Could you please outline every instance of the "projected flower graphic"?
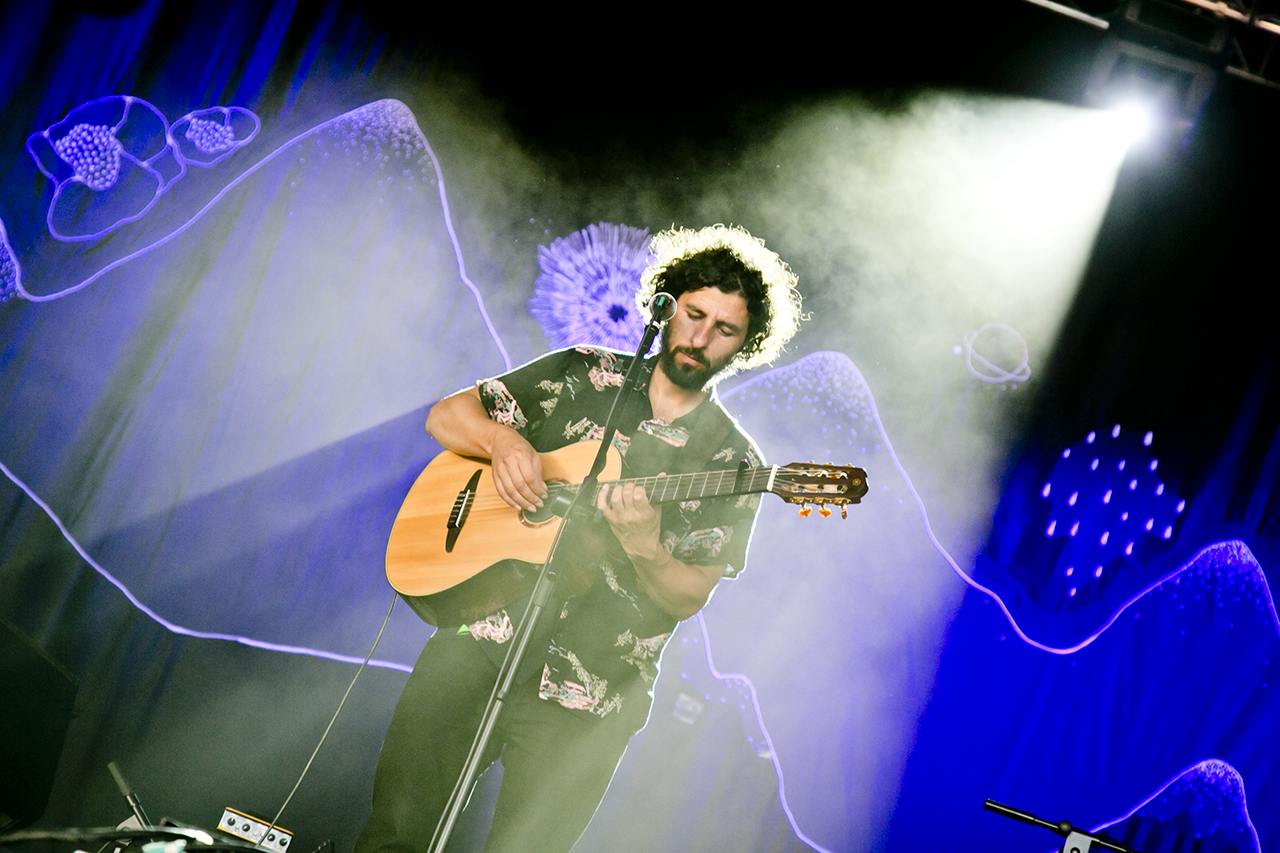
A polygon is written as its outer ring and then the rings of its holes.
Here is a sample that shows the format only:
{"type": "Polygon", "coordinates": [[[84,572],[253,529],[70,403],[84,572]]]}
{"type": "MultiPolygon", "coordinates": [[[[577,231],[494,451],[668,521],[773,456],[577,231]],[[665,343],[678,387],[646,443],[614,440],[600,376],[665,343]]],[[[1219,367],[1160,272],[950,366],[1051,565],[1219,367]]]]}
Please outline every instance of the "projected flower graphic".
{"type": "Polygon", "coordinates": [[[549,247],[539,246],[538,257],[541,274],[536,281],[530,310],[553,348],[579,344],[600,345],[633,352],[639,344],[645,320],[635,308],[635,294],[648,259],[648,230],[602,222],[553,241],[549,247]]]}
{"type": "Polygon", "coordinates": [[[16,257],[9,243],[3,220],[0,220],[0,304],[21,294],[21,268],[16,257]]]}
{"type": "Polygon", "coordinates": [[[26,146],[41,172],[56,184],[47,217],[48,230],[57,239],[68,241],[94,240],[146,214],[170,185],[184,174],[184,166],[169,154],[168,123],[160,111],[146,101],[129,96],[111,96],[91,101],[71,111],[63,120],[28,138],[26,146]]]}
{"type": "Polygon", "coordinates": [[[221,161],[252,140],[260,130],[261,122],[255,114],[243,108],[218,106],[190,113],[174,122],[169,132],[170,143],[176,156],[182,163],[204,167],[212,166],[221,161]]]}
{"type": "Polygon", "coordinates": [[[155,105],[129,95],[98,98],[72,110],[63,120],[28,138],[26,146],[41,172],[54,182],[55,190],[46,219],[50,235],[62,241],[87,241],[100,239],[118,228],[143,217],[178,179],[185,174],[187,164],[210,167],[253,139],[261,123],[251,111],[236,107],[214,107],[185,115],[172,127],[155,105]]]}

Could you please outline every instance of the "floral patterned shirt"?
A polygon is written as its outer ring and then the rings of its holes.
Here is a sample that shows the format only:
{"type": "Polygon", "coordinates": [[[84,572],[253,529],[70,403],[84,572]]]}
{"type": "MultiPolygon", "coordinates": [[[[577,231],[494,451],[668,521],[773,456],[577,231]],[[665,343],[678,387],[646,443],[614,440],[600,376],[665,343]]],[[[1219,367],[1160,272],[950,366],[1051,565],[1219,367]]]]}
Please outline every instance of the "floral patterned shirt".
{"type": "MultiPolygon", "coordinates": [[[[539,695],[581,714],[602,717],[622,712],[642,723],[648,711],[660,655],[677,622],[639,589],[634,567],[603,520],[593,533],[602,546],[585,550],[596,580],[585,592],[553,602],[543,621],[549,625],[533,642],[545,642],[539,695]]],[[[504,375],[477,383],[481,399],[490,417],[521,432],[539,452],[549,452],[574,442],[603,439],[603,425],[632,356],[590,346],[555,351],[504,375]]],[[[640,368],[638,387],[614,442],[623,457],[623,477],[638,477],[689,470],[735,469],[744,458],[753,467],[764,463],[752,440],[734,423],[709,460],[680,460],[680,453],[701,417],[705,406],[720,407],[713,398],[671,424],[653,417],[646,390],[657,360],[648,359],[640,368]]],[[[676,558],[691,564],[724,566],[723,577],[735,577],[742,568],[760,497],[751,493],[662,504],[661,543],[676,558]]],[[[499,661],[525,604],[523,600],[462,629],[484,644],[491,658],[499,661]]],[[[536,657],[533,645],[527,658],[536,657]]]]}

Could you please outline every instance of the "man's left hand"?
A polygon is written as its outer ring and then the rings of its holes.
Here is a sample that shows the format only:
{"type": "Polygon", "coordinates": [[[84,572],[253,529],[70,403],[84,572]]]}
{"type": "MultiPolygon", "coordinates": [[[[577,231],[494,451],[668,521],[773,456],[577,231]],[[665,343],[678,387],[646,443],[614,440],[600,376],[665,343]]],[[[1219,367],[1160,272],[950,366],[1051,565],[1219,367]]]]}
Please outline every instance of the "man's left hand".
{"type": "Polygon", "coordinates": [[[654,559],[662,549],[659,540],[661,517],[661,508],[650,504],[644,489],[631,482],[618,487],[605,483],[598,494],[597,507],[609,523],[615,536],[632,559],[654,559]]]}

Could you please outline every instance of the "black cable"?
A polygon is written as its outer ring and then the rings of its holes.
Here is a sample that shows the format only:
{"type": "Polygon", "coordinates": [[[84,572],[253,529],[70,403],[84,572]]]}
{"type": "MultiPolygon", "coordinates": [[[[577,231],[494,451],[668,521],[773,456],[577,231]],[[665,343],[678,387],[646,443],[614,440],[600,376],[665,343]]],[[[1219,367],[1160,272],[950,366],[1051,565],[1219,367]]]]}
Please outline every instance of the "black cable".
{"type": "Polygon", "coordinates": [[[264,839],[276,828],[280,818],[299,788],[343,708],[356,682],[374,654],[391,616],[398,595],[393,592],[393,598],[373,644],[351,681],[329,723],[312,753],[293,788],[269,825],[262,833],[255,845],[262,848],[264,839]]]}

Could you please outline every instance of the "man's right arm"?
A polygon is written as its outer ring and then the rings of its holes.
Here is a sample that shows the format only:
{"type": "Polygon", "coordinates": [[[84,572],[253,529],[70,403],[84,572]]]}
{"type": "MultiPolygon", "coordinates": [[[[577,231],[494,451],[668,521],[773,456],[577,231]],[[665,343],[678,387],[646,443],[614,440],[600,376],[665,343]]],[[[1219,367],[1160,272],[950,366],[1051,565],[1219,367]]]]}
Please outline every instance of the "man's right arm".
{"type": "Polygon", "coordinates": [[[548,492],[542,476],[541,460],[531,444],[515,430],[491,420],[476,388],[470,388],[443,399],[433,406],[428,415],[426,430],[445,448],[458,454],[491,459],[494,484],[501,498],[512,507],[531,510],[541,505],[548,492]]]}

